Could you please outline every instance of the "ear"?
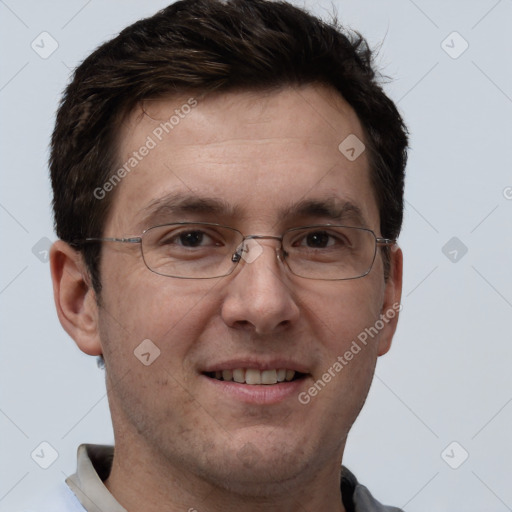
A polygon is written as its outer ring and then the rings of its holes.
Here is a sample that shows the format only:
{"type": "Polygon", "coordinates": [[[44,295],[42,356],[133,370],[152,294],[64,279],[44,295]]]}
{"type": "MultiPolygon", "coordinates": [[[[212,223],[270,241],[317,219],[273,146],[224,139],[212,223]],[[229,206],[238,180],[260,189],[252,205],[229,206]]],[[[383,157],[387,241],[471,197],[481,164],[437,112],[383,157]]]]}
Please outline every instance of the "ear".
{"type": "Polygon", "coordinates": [[[102,355],[102,349],[99,336],[98,319],[98,309],[95,292],[92,287],[86,266],[80,253],[63,241],[60,240],[54,243],[50,251],[50,264],[55,303],[59,320],[66,332],[73,338],[80,350],[90,355],[102,355]]]}
{"type": "Polygon", "coordinates": [[[384,323],[384,326],[380,333],[378,351],[379,356],[383,355],[388,352],[391,346],[392,339],[396,330],[401,304],[403,265],[403,254],[400,248],[395,245],[390,252],[390,274],[385,284],[383,307],[381,313],[381,318],[384,323]]]}

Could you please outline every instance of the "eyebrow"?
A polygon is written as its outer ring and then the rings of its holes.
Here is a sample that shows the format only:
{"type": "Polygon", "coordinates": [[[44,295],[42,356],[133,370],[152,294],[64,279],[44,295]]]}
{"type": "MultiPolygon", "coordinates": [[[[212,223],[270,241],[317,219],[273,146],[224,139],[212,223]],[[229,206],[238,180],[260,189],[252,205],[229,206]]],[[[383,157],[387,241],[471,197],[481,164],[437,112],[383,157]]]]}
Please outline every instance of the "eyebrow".
{"type": "Polygon", "coordinates": [[[169,194],[153,201],[143,209],[143,218],[140,224],[142,226],[150,222],[166,221],[170,215],[199,214],[213,216],[232,217],[239,218],[242,213],[239,207],[234,206],[227,202],[221,199],[194,195],[186,195],[181,192],[169,194]]]}
{"type": "Polygon", "coordinates": [[[328,219],[329,221],[342,222],[350,222],[355,224],[359,227],[366,227],[366,222],[364,216],[360,207],[352,202],[333,196],[325,199],[306,199],[282,209],[279,214],[283,218],[290,218],[303,217],[328,219]]]}
{"type": "MultiPolygon", "coordinates": [[[[169,217],[190,214],[197,214],[212,217],[220,217],[224,219],[245,219],[247,216],[239,206],[233,205],[222,199],[195,195],[187,195],[180,192],[166,195],[153,201],[143,209],[143,217],[139,225],[143,229],[154,223],[164,223],[170,221],[169,217]]],[[[311,218],[337,222],[350,222],[360,227],[365,227],[366,223],[361,208],[349,201],[332,196],[327,198],[305,199],[287,206],[281,207],[278,212],[278,218],[286,221],[299,218],[311,218]]]]}

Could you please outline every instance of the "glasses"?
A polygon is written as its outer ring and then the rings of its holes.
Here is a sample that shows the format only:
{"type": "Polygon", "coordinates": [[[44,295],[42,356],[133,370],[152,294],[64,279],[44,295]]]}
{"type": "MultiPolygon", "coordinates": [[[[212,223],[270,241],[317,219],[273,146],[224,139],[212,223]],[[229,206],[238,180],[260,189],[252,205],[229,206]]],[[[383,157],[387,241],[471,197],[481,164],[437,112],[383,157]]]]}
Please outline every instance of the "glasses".
{"type": "Polygon", "coordinates": [[[155,226],[145,230],[139,237],[117,238],[88,238],[74,243],[96,242],[140,243],[143,261],[149,270],[157,274],[169,277],[187,279],[207,279],[223,277],[231,274],[242,259],[249,263],[255,260],[263,250],[256,240],[268,239],[280,241],[280,246],[277,250],[278,259],[286,264],[291,273],[302,278],[321,280],[344,280],[360,278],[369,273],[375,260],[378,246],[393,246],[397,240],[385,238],[378,238],[373,231],[363,228],[338,225],[315,225],[293,228],[284,232],[282,236],[252,235],[245,236],[239,231],[233,228],[213,223],[182,222],[155,226]]]}

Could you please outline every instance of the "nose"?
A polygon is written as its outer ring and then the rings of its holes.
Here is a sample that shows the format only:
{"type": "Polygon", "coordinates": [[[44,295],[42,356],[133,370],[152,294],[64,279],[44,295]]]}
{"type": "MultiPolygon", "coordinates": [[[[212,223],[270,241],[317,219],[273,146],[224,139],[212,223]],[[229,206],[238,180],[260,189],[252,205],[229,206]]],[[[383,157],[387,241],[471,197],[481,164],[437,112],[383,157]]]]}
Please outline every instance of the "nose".
{"type": "Polygon", "coordinates": [[[252,240],[247,241],[247,245],[238,267],[232,275],[228,284],[225,298],[221,310],[221,315],[225,323],[232,328],[251,330],[258,334],[266,334],[278,332],[289,327],[299,318],[299,310],[292,284],[287,278],[285,269],[279,258],[280,242],[276,240],[252,240]]]}

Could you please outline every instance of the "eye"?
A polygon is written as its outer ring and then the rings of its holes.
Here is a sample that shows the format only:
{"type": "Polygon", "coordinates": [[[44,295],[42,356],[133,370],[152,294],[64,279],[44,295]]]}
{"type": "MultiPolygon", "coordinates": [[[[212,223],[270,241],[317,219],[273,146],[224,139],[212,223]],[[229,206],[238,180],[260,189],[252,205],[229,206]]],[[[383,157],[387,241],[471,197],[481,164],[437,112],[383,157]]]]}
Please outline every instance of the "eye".
{"type": "Polygon", "coordinates": [[[175,232],[170,234],[162,240],[162,243],[168,245],[175,245],[192,248],[210,246],[216,246],[220,245],[217,236],[217,240],[204,231],[200,230],[189,230],[187,231],[182,231],[178,233],[175,232]]]}
{"type": "Polygon", "coordinates": [[[184,232],[180,233],[177,237],[173,237],[179,240],[180,244],[187,247],[196,247],[200,245],[205,238],[205,233],[201,231],[196,230],[194,231],[184,232]]]}
{"type": "Polygon", "coordinates": [[[335,245],[338,248],[346,245],[347,241],[341,233],[322,230],[315,230],[313,231],[307,231],[297,238],[293,243],[293,247],[316,249],[334,248],[335,245]]]}
{"type": "Polygon", "coordinates": [[[333,244],[334,242],[331,235],[325,231],[318,231],[312,232],[307,234],[303,239],[303,240],[308,247],[317,248],[323,248],[333,244]]]}

